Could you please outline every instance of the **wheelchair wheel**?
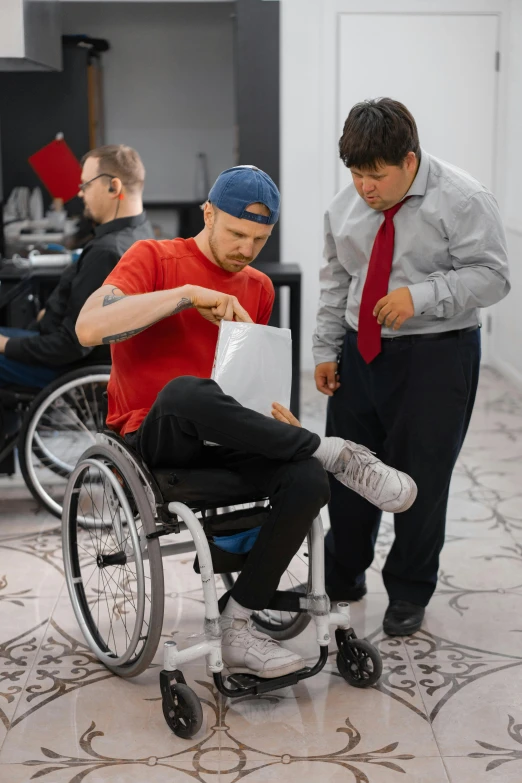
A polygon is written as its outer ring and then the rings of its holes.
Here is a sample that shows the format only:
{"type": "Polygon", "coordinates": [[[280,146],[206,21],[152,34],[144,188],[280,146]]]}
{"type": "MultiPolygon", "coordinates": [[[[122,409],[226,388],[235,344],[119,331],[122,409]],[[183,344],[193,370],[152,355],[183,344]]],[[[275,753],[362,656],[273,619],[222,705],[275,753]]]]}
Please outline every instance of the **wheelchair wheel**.
{"type": "Polygon", "coordinates": [[[182,738],[189,738],[195,735],[201,727],[203,720],[203,713],[201,703],[195,692],[185,684],[175,684],[170,687],[170,699],[168,703],[164,697],[162,700],[162,708],[165,719],[170,729],[178,736],[182,738]]]}
{"type": "Polygon", "coordinates": [[[364,639],[351,638],[343,640],[339,647],[339,651],[337,655],[337,668],[342,677],[353,687],[362,688],[370,687],[378,681],[382,672],[382,660],[379,651],[371,643],[364,639]]]}
{"type": "Polygon", "coordinates": [[[62,523],[63,550],[66,580],[74,612],[83,634],[94,655],[116,674],[128,678],[138,675],[148,667],[157,650],[162,629],[164,605],[163,567],[158,538],[148,538],[157,528],[143,485],[128,458],[109,446],[97,445],[87,449],[71,473],[64,500],[62,523]]]}
{"type": "MultiPolygon", "coordinates": [[[[254,613],[253,618],[254,624],[262,631],[268,634],[275,640],[285,640],[293,638],[302,633],[312,619],[308,613],[296,613],[267,609],[254,613]]],[[[278,590],[298,592],[306,595],[311,587],[311,563],[312,553],[310,545],[310,535],[292,560],[287,570],[281,578],[278,590]]],[[[227,589],[231,589],[233,580],[230,574],[223,574],[223,580],[227,589]]]]}
{"type": "Polygon", "coordinates": [[[38,394],[25,414],[19,440],[19,456],[21,472],[31,494],[55,516],[61,516],[63,498],[67,480],[82,453],[95,442],[95,434],[104,430],[104,412],[103,395],[108,383],[110,368],[102,365],[75,370],[57,379],[38,394]]]}

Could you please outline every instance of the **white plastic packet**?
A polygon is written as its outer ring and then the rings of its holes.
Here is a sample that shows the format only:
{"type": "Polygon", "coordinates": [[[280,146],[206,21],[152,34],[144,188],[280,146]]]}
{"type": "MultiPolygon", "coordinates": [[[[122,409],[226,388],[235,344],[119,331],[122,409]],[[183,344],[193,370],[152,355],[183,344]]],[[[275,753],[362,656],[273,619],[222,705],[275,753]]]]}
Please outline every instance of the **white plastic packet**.
{"type": "Polygon", "coordinates": [[[233,397],[244,406],[271,417],[272,402],[278,402],[289,409],[290,403],[292,372],[291,333],[289,329],[272,327],[256,324],[223,320],[220,324],[213,369],[211,377],[216,381],[225,393],[233,397]]]}

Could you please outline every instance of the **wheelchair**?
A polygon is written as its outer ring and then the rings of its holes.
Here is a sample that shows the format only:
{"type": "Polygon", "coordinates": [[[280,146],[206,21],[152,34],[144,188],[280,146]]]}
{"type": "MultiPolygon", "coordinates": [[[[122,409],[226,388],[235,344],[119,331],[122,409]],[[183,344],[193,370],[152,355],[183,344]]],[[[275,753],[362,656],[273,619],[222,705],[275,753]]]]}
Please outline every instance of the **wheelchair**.
{"type": "Polygon", "coordinates": [[[163,669],[159,676],[164,717],[170,729],[179,737],[190,738],[201,728],[203,716],[201,704],[195,692],[187,684],[181,670],[183,664],[204,656],[217,690],[226,697],[256,695],[291,686],[320,672],[327,662],[331,626],[335,628],[338,670],[347,683],[362,689],[376,683],[383,672],[379,651],[366,640],[357,638],[351,625],[349,604],[340,602],[334,612],[325,591],[324,572],[323,531],[320,517],[316,518],[305,542],[281,579],[278,591],[265,610],[253,613],[254,625],[278,640],[294,638],[313,620],[320,653],[316,663],[292,674],[269,679],[243,674],[223,674],[219,617],[235,579],[233,575],[241,570],[249,554],[232,553],[219,547],[220,537],[261,526],[269,511],[269,501],[232,471],[216,469],[165,469],[150,471],[136,452],[121,437],[106,431],[96,436],[96,442],[81,455],[69,478],[63,504],[62,537],[66,581],[74,613],[90,650],[109,670],[124,678],[136,677],[150,665],[159,647],[164,611],[163,556],[196,551],[194,570],[201,575],[205,612],[202,640],[182,649],[171,638],[163,643],[163,669]],[[227,591],[218,601],[214,574],[221,574],[227,591]],[[167,537],[183,539],[183,533],[189,534],[187,539],[167,542],[167,537]]]}
{"type": "Polygon", "coordinates": [[[21,472],[28,489],[36,500],[55,516],[61,517],[63,497],[67,480],[81,454],[87,447],[95,442],[95,433],[102,431],[105,425],[105,408],[103,396],[110,376],[110,365],[106,363],[80,365],[60,376],[42,389],[16,386],[0,388],[0,432],[4,436],[0,442],[0,472],[12,475],[15,471],[14,453],[17,448],[21,472]]]}

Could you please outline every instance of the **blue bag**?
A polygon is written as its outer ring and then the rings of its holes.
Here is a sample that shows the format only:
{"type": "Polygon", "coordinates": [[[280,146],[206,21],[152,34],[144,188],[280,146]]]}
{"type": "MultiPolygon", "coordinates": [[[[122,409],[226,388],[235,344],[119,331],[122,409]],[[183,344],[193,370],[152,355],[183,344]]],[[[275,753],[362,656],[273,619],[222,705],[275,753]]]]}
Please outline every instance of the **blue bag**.
{"type": "Polygon", "coordinates": [[[241,532],[225,536],[213,536],[213,542],[218,548],[231,553],[238,554],[247,554],[253,546],[262,527],[260,526],[241,532]]]}

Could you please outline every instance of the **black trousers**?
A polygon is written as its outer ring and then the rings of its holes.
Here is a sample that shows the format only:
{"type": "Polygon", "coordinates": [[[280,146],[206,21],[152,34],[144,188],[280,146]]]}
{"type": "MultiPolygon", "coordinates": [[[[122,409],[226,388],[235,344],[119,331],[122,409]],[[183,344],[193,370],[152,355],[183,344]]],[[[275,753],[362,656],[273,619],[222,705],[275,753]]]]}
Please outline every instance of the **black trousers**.
{"type": "Polygon", "coordinates": [[[173,380],[164,387],[138,431],[127,436],[128,442],[139,451],[149,468],[172,467],[226,468],[238,473],[270,499],[271,511],[230,594],[243,606],[253,609],[263,609],[276,591],[282,575],[302,543],[320,509],[329,501],[328,476],[319,461],[311,456],[319,447],[320,437],[304,429],[282,423],[244,407],[230,396],[226,395],[213,380],[184,376],[173,380]],[[204,441],[220,444],[216,446],[204,446],[204,441]]]}
{"type": "MultiPolygon", "coordinates": [[[[406,337],[383,341],[383,351],[373,362],[367,365],[358,352],[356,332],[347,332],[340,364],[340,388],[329,401],[326,433],[364,444],[386,463],[411,475],[418,485],[418,497],[411,509],[395,517],[395,540],[383,570],[383,580],[390,599],[400,599],[426,606],[436,587],[439,557],[444,542],[446,513],[451,475],[469,425],[477,389],[480,358],[480,329],[432,341],[406,337]]],[[[364,572],[372,564],[381,515],[377,508],[331,477],[330,530],[326,538],[326,582],[336,593],[364,579],[364,572]]]]}

